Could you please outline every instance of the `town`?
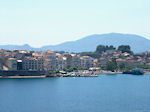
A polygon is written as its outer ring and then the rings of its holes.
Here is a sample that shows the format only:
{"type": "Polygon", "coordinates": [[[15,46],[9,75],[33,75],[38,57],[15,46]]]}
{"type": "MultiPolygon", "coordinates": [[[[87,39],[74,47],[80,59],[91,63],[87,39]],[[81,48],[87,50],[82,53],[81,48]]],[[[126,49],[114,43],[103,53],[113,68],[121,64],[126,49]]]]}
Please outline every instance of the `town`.
{"type": "MultiPolygon", "coordinates": [[[[98,45],[95,52],[91,52],[73,53],[61,52],[57,52],[50,50],[48,50],[44,52],[37,51],[17,50],[13,50],[13,51],[1,49],[0,52],[0,69],[2,73],[0,75],[4,73],[4,71],[10,71],[14,73],[13,71],[20,73],[19,72],[19,71],[23,71],[26,73],[28,73],[24,71],[35,71],[36,75],[38,74],[36,73],[44,72],[50,75],[56,74],[59,73],[64,74],[67,72],[79,71],[84,70],[97,70],[101,71],[97,73],[99,73],[103,71],[114,72],[119,72],[125,70],[129,70],[135,68],[140,68],[144,69],[148,71],[150,68],[150,54],[149,52],[137,53],[133,53],[131,50],[130,46],[126,45],[121,45],[117,48],[113,47],[115,46],[110,46],[98,45]]],[[[87,72],[91,74],[94,72],[87,72]]]]}

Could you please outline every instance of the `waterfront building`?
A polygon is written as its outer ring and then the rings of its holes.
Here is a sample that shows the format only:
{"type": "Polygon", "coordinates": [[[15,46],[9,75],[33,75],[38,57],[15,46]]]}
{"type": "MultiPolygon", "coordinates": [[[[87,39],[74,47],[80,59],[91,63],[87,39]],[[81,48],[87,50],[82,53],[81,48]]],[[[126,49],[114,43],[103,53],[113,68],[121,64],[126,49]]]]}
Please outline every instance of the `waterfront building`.
{"type": "Polygon", "coordinates": [[[23,65],[22,60],[17,60],[17,70],[23,70],[23,65]]]}
{"type": "Polygon", "coordinates": [[[44,53],[44,67],[46,71],[52,70],[53,71],[57,70],[56,69],[56,60],[57,62],[56,57],[56,53],[54,51],[48,50],[44,53]]]}
{"type": "Polygon", "coordinates": [[[0,70],[2,70],[2,61],[0,59],[0,70]]]}
{"type": "Polygon", "coordinates": [[[67,69],[72,68],[80,68],[81,67],[81,63],[80,56],[75,54],[67,53],[64,54],[64,55],[66,58],[66,67],[67,69]]]}
{"type": "Polygon", "coordinates": [[[56,70],[61,70],[65,69],[66,65],[66,57],[60,56],[58,58],[57,56],[56,63],[56,70]]]}
{"type": "Polygon", "coordinates": [[[27,57],[25,59],[24,58],[22,62],[23,66],[23,70],[30,70],[43,71],[44,69],[44,62],[43,58],[27,57]]]}
{"type": "Polygon", "coordinates": [[[86,69],[88,69],[94,66],[94,59],[92,57],[88,56],[83,56],[80,58],[81,62],[81,68],[86,69]]]}
{"type": "Polygon", "coordinates": [[[9,58],[7,62],[8,70],[17,70],[17,60],[14,58],[9,58]]]}
{"type": "Polygon", "coordinates": [[[69,53],[65,53],[64,55],[66,58],[66,68],[69,69],[72,67],[72,55],[69,53]]]}
{"type": "Polygon", "coordinates": [[[77,55],[72,55],[72,66],[70,67],[75,68],[81,68],[81,61],[79,56],[77,55]]]}

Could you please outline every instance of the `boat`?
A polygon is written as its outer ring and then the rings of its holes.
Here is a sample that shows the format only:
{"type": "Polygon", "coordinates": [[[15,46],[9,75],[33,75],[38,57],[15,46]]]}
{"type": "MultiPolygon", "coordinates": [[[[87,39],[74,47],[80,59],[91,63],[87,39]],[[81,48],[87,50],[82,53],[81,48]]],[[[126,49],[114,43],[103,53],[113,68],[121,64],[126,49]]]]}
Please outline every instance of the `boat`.
{"type": "Polygon", "coordinates": [[[128,74],[139,75],[143,75],[144,73],[142,69],[137,68],[129,71],[124,71],[123,74],[128,74]]]}

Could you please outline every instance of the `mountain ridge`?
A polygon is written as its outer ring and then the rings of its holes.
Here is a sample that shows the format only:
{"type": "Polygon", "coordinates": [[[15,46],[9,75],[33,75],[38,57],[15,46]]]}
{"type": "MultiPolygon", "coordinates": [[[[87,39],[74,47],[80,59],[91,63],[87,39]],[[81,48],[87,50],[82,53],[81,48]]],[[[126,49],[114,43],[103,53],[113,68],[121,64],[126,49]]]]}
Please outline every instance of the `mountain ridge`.
{"type": "Polygon", "coordinates": [[[70,41],[55,45],[47,45],[40,48],[34,48],[27,44],[21,45],[0,45],[0,48],[3,49],[13,50],[14,49],[24,49],[38,51],[44,51],[50,49],[50,50],[59,51],[76,52],[94,51],[98,45],[112,45],[116,47],[118,47],[120,45],[130,45],[132,50],[135,52],[139,52],[150,51],[150,40],[142,36],[140,36],[135,34],[131,34],[113,33],[109,33],[105,34],[96,34],[90,35],[74,41],[70,41]]]}

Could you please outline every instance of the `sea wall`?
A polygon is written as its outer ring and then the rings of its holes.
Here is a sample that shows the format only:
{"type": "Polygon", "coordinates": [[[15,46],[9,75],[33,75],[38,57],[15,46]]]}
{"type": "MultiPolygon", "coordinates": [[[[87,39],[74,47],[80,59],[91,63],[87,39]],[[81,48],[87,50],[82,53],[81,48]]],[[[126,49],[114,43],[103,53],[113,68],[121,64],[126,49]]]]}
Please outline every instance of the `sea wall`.
{"type": "Polygon", "coordinates": [[[0,76],[40,76],[45,75],[45,72],[43,71],[8,71],[0,70],[0,76]]]}

